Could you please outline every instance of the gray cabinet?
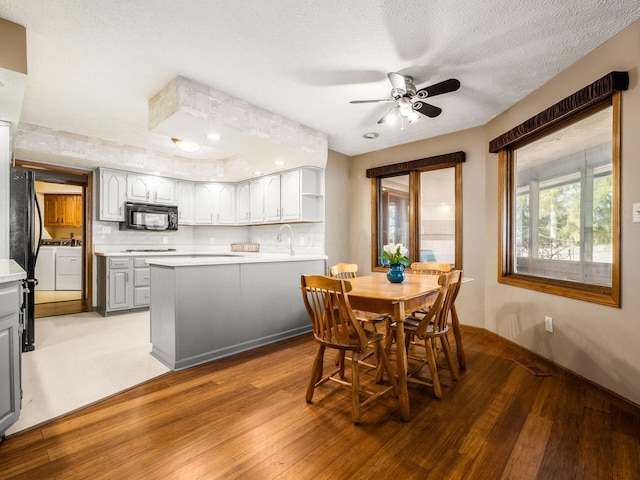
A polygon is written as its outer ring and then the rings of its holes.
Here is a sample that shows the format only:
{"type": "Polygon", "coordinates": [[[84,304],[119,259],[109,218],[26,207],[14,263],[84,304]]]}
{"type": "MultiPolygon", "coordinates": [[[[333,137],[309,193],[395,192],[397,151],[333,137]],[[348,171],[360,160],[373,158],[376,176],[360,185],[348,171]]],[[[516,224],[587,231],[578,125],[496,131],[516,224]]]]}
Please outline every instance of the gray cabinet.
{"type": "Polygon", "coordinates": [[[151,329],[152,355],[174,370],[188,367],[311,331],[311,324],[300,294],[300,275],[305,274],[325,274],[325,260],[304,260],[299,261],[236,264],[163,266],[151,264],[151,273],[153,293],[151,304],[151,329]]]}
{"type": "Polygon", "coordinates": [[[0,437],[4,435],[7,429],[17,421],[20,415],[21,398],[20,359],[20,333],[19,310],[21,291],[20,281],[0,282],[0,437]]]}
{"type": "Polygon", "coordinates": [[[130,286],[130,279],[132,275],[132,258],[108,258],[107,283],[107,311],[111,311],[131,308],[132,304],[132,292],[130,286]]]}
{"type": "Polygon", "coordinates": [[[150,303],[150,279],[149,266],[146,262],[146,257],[109,257],[99,256],[97,262],[98,294],[97,311],[104,316],[108,314],[128,311],[134,309],[148,308],[150,303]]]}
{"type": "Polygon", "coordinates": [[[148,307],[150,303],[150,268],[146,261],[146,259],[141,257],[135,257],[133,261],[134,272],[133,277],[133,306],[137,308],[142,307],[148,307]]]}

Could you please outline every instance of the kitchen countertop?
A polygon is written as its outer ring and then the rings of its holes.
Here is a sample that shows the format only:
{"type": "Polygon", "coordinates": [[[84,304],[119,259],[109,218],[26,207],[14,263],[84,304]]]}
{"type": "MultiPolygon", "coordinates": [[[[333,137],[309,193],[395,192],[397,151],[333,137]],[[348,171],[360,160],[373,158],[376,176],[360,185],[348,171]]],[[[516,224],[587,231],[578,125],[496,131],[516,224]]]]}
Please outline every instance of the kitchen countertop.
{"type": "Polygon", "coordinates": [[[175,250],[171,251],[147,250],[140,249],[140,250],[131,251],[125,250],[121,251],[99,252],[94,252],[94,256],[115,257],[113,256],[122,257],[138,257],[145,256],[143,257],[158,256],[201,256],[224,255],[242,255],[245,253],[239,252],[221,252],[201,251],[175,250]]]}
{"type": "Polygon", "coordinates": [[[191,256],[179,254],[179,257],[173,252],[174,256],[159,256],[155,258],[147,258],[146,262],[151,265],[155,265],[169,267],[194,266],[231,264],[265,263],[282,262],[296,262],[314,260],[327,260],[327,255],[298,255],[280,254],[258,253],[245,253],[205,254],[201,252],[195,256],[191,256]]]}
{"type": "Polygon", "coordinates": [[[0,282],[8,282],[27,278],[26,277],[26,273],[14,260],[8,259],[0,259],[0,282]]]}

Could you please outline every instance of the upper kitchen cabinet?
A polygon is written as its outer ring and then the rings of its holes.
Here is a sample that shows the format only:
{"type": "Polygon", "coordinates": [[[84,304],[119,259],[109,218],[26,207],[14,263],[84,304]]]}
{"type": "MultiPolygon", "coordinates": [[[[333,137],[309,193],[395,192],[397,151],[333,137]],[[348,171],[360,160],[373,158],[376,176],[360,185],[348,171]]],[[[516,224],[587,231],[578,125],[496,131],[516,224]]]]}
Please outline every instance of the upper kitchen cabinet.
{"type": "Polygon", "coordinates": [[[236,191],[236,185],[223,183],[204,183],[195,185],[195,223],[212,225],[219,224],[236,224],[236,219],[235,211],[236,207],[235,199],[236,191]]]}
{"type": "Polygon", "coordinates": [[[175,180],[167,178],[150,175],[133,174],[129,173],[127,176],[127,200],[133,202],[154,203],[176,205],[176,184],[175,180]]]}
{"type": "Polygon", "coordinates": [[[251,187],[251,223],[305,222],[318,222],[324,220],[324,170],[317,168],[305,167],[262,178],[262,189],[251,187]],[[263,208],[259,209],[261,192],[263,196],[262,201],[263,208]],[[257,213],[263,213],[264,220],[259,220],[257,213]],[[254,208],[258,209],[255,213],[254,208]]]}
{"type": "Polygon", "coordinates": [[[195,185],[195,224],[205,224],[209,225],[214,223],[213,218],[214,212],[213,208],[214,198],[214,188],[213,184],[207,183],[199,183],[195,185]]]}
{"type": "Polygon", "coordinates": [[[82,226],[82,218],[83,214],[82,205],[82,196],[75,194],[44,194],[44,225],[47,227],[61,227],[78,228],[82,226]]]}
{"type": "Polygon", "coordinates": [[[238,224],[248,224],[250,221],[250,182],[246,181],[248,182],[243,182],[236,185],[236,219],[238,224]]]}
{"type": "Polygon", "coordinates": [[[236,224],[236,184],[216,184],[214,188],[214,215],[215,223],[220,224],[236,224]]]}
{"type": "Polygon", "coordinates": [[[324,183],[324,170],[319,168],[307,167],[282,173],[281,186],[281,219],[284,221],[300,221],[317,222],[324,221],[325,214],[324,209],[325,200],[324,195],[325,186],[324,183]]]}
{"type": "Polygon", "coordinates": [[[249,223],[264,223],[265,219],[265,211],[264,207],[265,203],[265,178],[259,178],[250,181],[250,218],[249,223]]]}
{"type": "Polygon", "coordinates": [[[279,222],[281,219],[281,174],[266,176],[264,182],[264,202],[265,222],[270,223],[279,222]]]}
{"type": "Polygon", "coordinates": [[[195,184],[187,181],[176,181],[176,198],[178,209],[178,224],[191,225],[195,222],[195,184]]]}
{"type": "Polygon", "coordinates": [[[124,221],[124,206],[127,196],[127,173],[120,171],[100,168],[99,197],[100,205],[99,220],[104,221],[124,221]]]}

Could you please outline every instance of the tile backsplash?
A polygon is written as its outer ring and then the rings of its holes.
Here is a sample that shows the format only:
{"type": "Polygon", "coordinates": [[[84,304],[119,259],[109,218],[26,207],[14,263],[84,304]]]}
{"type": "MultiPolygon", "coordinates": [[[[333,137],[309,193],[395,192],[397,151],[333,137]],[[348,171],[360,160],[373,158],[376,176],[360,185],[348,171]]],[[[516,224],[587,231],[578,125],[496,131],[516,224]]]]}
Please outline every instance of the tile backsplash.
{"type": "MultiPolygon", "coordinates": [[[[282,230],[282,242],[277,242],[277,234],[282,224],[274,224],[254,226],[187,226],[181,225],[177,231],[157,232],[148,231],[120,230],[117,222],[94,221],[93,226],[94,252],[111,252],[124,250],[130,248],[175,248],[179,250],[204,251],[229,251],[231,243],[260,243],[260,251],[266,253],[289,253],[289,229],[282,230]]],[[[301,254],[324,254],[324,223],[290,223],[293,233],[293,247],[295,252],[301,254]]]]}

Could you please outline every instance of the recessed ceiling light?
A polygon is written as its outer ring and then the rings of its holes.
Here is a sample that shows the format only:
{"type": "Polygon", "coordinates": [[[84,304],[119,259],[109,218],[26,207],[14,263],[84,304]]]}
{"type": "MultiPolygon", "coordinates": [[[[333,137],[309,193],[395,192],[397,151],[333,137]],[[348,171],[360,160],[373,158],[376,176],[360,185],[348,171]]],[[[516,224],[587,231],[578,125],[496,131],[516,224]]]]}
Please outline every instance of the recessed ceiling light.
{"type": "Polygon", "coordinates": [[[194,152],[200,149],[200,145],[196,143],[176,138],[171,138],[172,142],[176,145],[176,147],[185,152],[194,152]]]}
{"type": "Polygon", "coordinates": [[[369,132],[362,135],[362,137],[366,139],[374,139],[379,137],[379,134],[375,132],[369,132]]]}
{"type": "Polygon", "coordinates": [[[263,172],[261,171],[254,171],[253,173],[258,176],[261,175],[263,175],[263,172]]]}
{"type": "Polygon", "coordinates": [[[207,139],[214,142],[222,140],[221,139],[221,135],[215,132],[212,132],[207,135],[207,139]]]}
{"type": "Polygon", "coordinates": [[[282,160],[277,160],[274,162],[276,166],[282,166],[286,163],[282,160]]]}

